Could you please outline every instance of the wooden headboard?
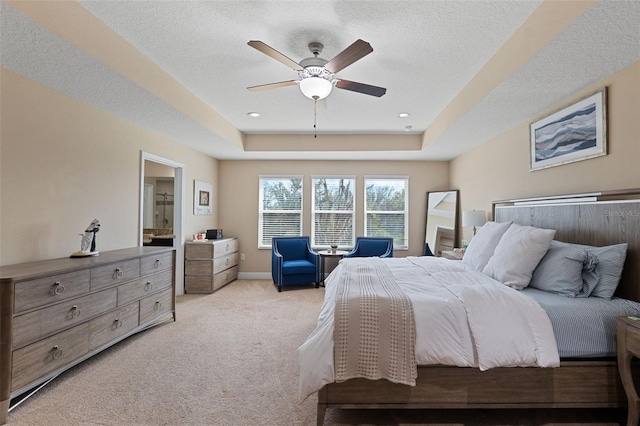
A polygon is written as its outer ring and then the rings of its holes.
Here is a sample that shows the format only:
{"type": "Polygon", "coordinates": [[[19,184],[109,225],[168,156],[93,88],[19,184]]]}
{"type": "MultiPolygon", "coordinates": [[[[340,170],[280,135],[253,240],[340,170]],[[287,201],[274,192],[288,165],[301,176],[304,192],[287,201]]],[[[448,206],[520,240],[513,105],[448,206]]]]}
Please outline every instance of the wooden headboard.
{"type": "Polygon", "coordinates": [[[640,188],[631,190],[613,191],[511,200],[495,201],[493,205],[493,217],[496,222],[512,221],[521,224],[556,230],[555,239],[560,241],[597,246],[603,246],[626,242],[628,247],[624,270],[615,295],[640,302],[640,188]]]}

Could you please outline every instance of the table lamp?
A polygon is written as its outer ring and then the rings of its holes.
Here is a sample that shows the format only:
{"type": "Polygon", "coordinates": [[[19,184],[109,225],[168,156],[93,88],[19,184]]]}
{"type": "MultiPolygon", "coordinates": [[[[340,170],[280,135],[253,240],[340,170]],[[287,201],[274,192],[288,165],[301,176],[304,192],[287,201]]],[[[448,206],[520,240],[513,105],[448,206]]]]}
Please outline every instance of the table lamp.
{"type": "Polygon", "coordinates": [[[486,212],[483,210],[471,210],[467,211],[463,211],[462,222],[462,226],[464,227],[473,226],[473,235],[476,235],[477,228],[485,224],[486,222],[486,212]]]}

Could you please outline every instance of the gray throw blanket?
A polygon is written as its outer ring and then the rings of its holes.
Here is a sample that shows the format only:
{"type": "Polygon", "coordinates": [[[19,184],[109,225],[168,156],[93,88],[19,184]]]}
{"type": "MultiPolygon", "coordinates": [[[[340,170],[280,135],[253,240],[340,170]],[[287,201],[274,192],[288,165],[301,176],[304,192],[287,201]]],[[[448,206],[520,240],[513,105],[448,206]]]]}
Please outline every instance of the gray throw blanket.
{"type": "Polygon", "coordinates": [[[417,375],[417,368],[415,358],[415,322],[412,303],[405,293],[399,288],[390,270],[381,258],[351,258],[342,260],[344,272],[337,284],[334,337],[335,380],[339,382],[358,377],[375,380],[384,378],[392,382],[414,386],[417,375]]]}

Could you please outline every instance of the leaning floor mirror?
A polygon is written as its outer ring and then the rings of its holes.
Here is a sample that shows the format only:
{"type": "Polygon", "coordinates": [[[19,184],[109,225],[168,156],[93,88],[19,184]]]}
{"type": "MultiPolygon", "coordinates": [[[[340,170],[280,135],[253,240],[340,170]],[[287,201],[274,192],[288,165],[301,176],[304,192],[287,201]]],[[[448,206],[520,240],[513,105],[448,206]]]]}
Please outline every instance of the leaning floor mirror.
{"type": "Polygon", "coordinates": [[[447,191],[441,191],[427,192],[427,206],[426,225],[425,242],[435,256],[442,256],[442,252],[453,250],[458,241],[459,190],[449,190],[447,191]]]}

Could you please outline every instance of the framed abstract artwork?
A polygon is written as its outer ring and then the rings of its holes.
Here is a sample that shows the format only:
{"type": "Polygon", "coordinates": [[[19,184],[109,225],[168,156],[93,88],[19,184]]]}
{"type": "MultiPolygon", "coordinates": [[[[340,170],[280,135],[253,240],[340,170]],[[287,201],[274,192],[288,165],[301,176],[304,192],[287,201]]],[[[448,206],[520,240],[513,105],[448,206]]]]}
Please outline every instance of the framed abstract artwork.
{"type": "Polygon", "coordinates": [[[194,180],[194,215],[212,215],[212,184],[204,181],[194,180]]]}
{"type": "Polygon", "coordinates": [[[533,171],[559,165],[605,155],[607,154],[606,113],[606,88],[603,89],[587,97],[561,109],[539,120],[530,124],[530,152],[531,157],[530,170],[533,171]]]}

